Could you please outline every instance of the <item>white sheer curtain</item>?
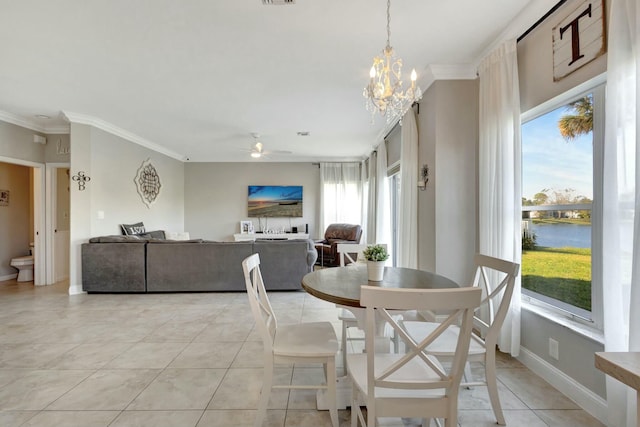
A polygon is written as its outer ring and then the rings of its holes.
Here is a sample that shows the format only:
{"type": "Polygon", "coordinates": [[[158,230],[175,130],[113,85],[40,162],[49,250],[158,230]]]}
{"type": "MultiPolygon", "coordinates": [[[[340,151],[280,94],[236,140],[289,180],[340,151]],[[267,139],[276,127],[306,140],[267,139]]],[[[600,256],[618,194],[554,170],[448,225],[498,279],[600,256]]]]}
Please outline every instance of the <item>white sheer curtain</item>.
{"type": "MultiPolygon", "coordinates": [[[[480,253],[520,263],[521,261],[520,211],[521,197],[520,104],[516,44],[516,40],[508,40],[483,59],[479,67],[479,246],[480,253]]],[[[520,281],[518,276],[508,315],[503,326],[498,344],[501,351],[517,356],[519,352],[520,342],[520,281]]]]}
{"type": "Polygon", "coordinates": [[[360,165],[361,179],[362,188],[361,207],[362,219],[361,223],[362,231],[361,243],[366,243],[368,238],[368,226],[369,220],[368,216],[369,192],[368,170],[367,166],[367,162],[363,160],[360,165]]]}
{"type": "MultiPolygon", "coordinates": [[[[640,170],[637,166],[640,154],[638,126],[640,113],[638,92],[640,88],[639,79],[640,13],[636,0],[612,0],[608,38],[607,87],[604,158],[603,201],[603,300],[605,343],[605,351],[640,351],[640,214],[640,181],[640,170]]],[[[613,379],[607,378],[608,426],[636,426],[636,413],[635,392],[613,379]]]]}
{"type": "Polygon", "coordinates": [[[399,203],[401,207],[399,215],[398,258],[398,267],[417,268],[418,264],[418,234],[417,211],[418,196],[417,192],[418,170],[418,130],[413,109],[409,108],[402,120],[401,134],[400,187],[400,198],[399,203]]]}
{"type": "Polygon", "coordinates": [[[377,217],[376,213],[377,205],[377,152],[375,151],[370,154],[368,165],[368,186],[367,209],[367,229],[366,240],[363,240],[364,243],[376,243],[377,217]]]}
{"type": "Polygon", "coordinates": [[[353,163],[320,163],[321,200],[320,201],[319,232],[322,237],[327,226],[333,223],[362,224],[362,185],[360,167],[360,163],[355,162],[353,163]]]}
{"type": "Polygon", "coordinates": [[[370,243],[386,243],[390,251],[391,245],[391,214],[390,207],[389,184],[387,176],[387,157],[386,144],[383,140],[377,148],[376,181],[376,228],[375,241],[370,239],[370,243]]]}

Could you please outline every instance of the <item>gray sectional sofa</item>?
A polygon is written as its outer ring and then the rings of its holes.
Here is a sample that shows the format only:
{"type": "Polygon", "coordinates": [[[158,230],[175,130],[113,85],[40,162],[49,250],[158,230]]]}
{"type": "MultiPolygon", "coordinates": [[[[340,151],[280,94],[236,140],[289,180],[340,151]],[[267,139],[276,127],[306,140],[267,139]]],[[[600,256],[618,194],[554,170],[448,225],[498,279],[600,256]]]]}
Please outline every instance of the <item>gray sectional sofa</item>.
{"type": "Polygon", "coordinates": [[[258,240],[254,242],[218,242],[198,240],[178,241],[130,236],[105,236],[93,238],[82,246],[82,274],[83,290],[90,293],[143,292],[191,292],[246,291],[241,261],[253,253],[260,253],[262,274],[267,290],[301,290],[301,278],[312,270],[317,257],[317,253],[312,240],[258,240]]]}

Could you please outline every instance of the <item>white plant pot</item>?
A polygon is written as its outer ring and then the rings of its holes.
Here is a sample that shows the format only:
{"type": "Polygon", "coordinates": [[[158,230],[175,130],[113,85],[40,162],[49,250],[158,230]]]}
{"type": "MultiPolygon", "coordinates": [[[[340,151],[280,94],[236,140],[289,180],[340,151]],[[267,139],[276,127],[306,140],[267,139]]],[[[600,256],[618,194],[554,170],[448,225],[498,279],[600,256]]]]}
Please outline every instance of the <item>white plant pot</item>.
{"type": "Polygon", "coordinates": [[[370,281],[382,281],[384,274],[384,267],[385,261],[367,261],[367,265],[368,279],[370,281]]]}

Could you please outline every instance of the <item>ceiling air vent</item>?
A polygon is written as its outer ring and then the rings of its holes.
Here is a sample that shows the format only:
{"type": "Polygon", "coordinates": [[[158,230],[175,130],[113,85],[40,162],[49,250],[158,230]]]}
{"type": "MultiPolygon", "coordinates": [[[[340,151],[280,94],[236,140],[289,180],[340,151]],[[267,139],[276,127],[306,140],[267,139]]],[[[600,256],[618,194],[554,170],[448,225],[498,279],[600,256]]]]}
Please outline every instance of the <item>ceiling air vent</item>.
{"type": "Polygon", "coordinates": [[[295,0],[262,0],[263,5],[280,5],[295,4],[295,0]]]}

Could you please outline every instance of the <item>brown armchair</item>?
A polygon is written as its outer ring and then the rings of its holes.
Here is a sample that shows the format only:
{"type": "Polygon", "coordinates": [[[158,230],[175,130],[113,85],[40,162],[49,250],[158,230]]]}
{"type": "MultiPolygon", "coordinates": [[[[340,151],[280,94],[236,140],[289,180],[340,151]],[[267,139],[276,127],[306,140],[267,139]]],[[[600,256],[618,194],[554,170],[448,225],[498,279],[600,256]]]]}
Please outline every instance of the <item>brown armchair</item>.
{"type": "Polygon", "coordinates": [[[318,252],[317,264],[318,263],[326,267],[335,267],[340,265],[339,255],[337,249],[337,243],[360,243],[362,232],[361,226],[352,224],[332,224],[327,227],[324,235],[324,239],[316,242],[316,248],[318,252]]]}

